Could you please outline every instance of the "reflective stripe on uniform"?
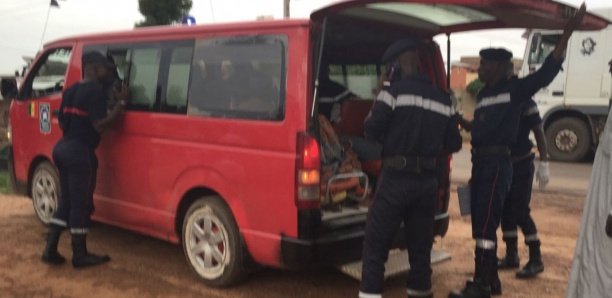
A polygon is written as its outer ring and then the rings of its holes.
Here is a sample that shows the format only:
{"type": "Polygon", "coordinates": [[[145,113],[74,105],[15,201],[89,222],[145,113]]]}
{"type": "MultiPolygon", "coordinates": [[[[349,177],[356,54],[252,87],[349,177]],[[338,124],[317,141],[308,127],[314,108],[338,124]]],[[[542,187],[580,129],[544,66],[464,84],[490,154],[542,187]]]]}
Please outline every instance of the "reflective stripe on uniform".
{"type": "Polygon", "coordinates": [[[512,230],[510,231],[503,231],[503,238],[514,238],[518,237],[518,233],[517,230],[512,230]]]}
{"type": "Polygon", "coordinates": [[[475,108],[476,110],[480,108],[482,108],[493,105],[501,104],[510,103],[511,99],[510,93],[504,93],[493,97],[488,97],[484,98],[478,102],[475,108]]]}
{"type": "Polygon", "coordinates": [[[67,227],[67,223],[66,221],[55,218],[51,218],[49,222],[52,224],[53,224],[63,227],[67,227]]]}
{"type": "Polygon", "coordinates": [[[421,290],[407,289],[406,291],[407,295],[414,297],[429,297],[434,294],[433,293],[430,289],[428,290],[421,290]]]}
{"type": "Polygon", "coordinates": [[[525,235],[525,242],[531,242],[538,241],[539,239],[537,234],[533,234],[531,235],[525,235]]]}
{"type": "Polygon", "coordinates": [[[87,234],[89,231],[89,229],[85,228],[71,228],[70,231],[71,234],[87,234]]]}
{"type": "Polygon", "coordinates": [[[496,248],[496,245],[494,241],[485,239],[475,239],[476,243],[476,247],[479,248],[487,250],[492,250],[496,248]]]}
{"type": "Polygon", "coordinates": [[[382,294],[373,294],[365,293],[360,291],[358,297],[361,298],[382,298],[382,294]]]}
{"type": "Polygon", "coordinates": [[[429,99],[424,99],[423,97],[416,95],[400,95],[396,98],[386,91],[383,90],[379,96],[378,99],[382,101],[388,105],[393,109],[396,107],[406,107],[411,106],[421,108],[425,110],[437,113],[447,117],[449,117],[455,113],[453,106],[448,106],[436,101],[429,99]]]}

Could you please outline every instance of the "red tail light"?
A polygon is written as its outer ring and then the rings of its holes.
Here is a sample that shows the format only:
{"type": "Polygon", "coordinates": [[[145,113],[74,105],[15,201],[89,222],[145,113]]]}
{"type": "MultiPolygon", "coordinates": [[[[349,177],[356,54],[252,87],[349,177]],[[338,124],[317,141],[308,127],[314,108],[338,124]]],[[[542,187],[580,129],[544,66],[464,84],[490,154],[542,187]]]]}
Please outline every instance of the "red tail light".
{"type": "Polygon", "coordinates": [[[297,141],[296,179],[296,206],[301,209],[308,209],[319,208],[320,198],[320,152],[319,145],[316,139],[310,136],[306,133],[303,132],[298,134],[297,141]]]}

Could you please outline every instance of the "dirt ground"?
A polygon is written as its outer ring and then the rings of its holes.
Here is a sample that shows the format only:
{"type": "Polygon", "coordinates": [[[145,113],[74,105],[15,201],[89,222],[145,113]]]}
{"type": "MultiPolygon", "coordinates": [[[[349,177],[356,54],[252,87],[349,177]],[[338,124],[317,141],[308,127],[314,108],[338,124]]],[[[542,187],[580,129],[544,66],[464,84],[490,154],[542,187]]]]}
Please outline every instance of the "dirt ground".
{"type": "MultiPolygon", "coordinates": [[[[0,196],[0,297],[237,297],[357,297],[358,282],[331,269],[296,272],[271,269],[262,269],[253,273],[245,283],[230,289],[213,289],[205,287],[190,270],[183,256],[181,248],[164,242],[123,230],[100,224],[95,226],[90,236],[89,247],[91,251],[109,253],[113,259],[109,264],[95,268],[76,270],[67,264],[59,267],[50,267],[40,262],[46,229],[36,220],[30,199],[13,196],[0,196]]],[[[580,222],[584,195],[552,193],[534,193],[532,208],[539,230],[546,269],[536,280],[527,281],[514,279],[514,272],[500,272],[505,297],[562,297],[565,291],[580,222]]],[[[473,273],[473,242],[471,238],[470,218],[459,217],[456,194],[451,199],[451,224],[448,234],[443,241],[444,249],[451,252],[453,260],[434,266],[433,282],[436,297],[446,297],[449,290],[463,286],[464,282],[473,273]]],[[[405,297],[403,276],[398,276],[387,280],[385,297],[405,297]]],[[[60,252],[70,258],[69,238],[65,235],[61,239],[60,252]]],[[[527,260],[527,250],[520,239],[520,254],[523,265],[527,260]]],[[[503,248],[502,244],[497,254],[502,256],[503,248]]],[[[439,241],[435,246],[439,247],[443,244],[439,241]]]]}

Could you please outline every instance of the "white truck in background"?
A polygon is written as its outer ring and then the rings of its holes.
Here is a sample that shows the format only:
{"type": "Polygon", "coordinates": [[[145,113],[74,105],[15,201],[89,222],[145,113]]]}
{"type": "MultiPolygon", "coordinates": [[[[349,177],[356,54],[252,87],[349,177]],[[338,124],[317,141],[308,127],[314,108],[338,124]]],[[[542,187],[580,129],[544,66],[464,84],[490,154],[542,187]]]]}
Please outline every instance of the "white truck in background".
{"type": "MultiPolygon", "coordinates": [[[[570,39],[562,70],[549,86],[540,90],[535,96],[544,124],[545,133],[551,158],[560,161],[581,161],[591,154],[598,144],[599,137],[604,127],[612,97],[612,80],[609,71],[608,62],[612,60],[612,25],[600,31],[587,31],[575,32],[570,39]]],[[[528,39],[521,71],[521,76],[527,75],[540,67],[548,55],[553,49],[562,32],[558,31],[534,30],[528,32],[528,39]]],[[[612,20],[612,7],[593,11],[595,13],[612,20]]]]}

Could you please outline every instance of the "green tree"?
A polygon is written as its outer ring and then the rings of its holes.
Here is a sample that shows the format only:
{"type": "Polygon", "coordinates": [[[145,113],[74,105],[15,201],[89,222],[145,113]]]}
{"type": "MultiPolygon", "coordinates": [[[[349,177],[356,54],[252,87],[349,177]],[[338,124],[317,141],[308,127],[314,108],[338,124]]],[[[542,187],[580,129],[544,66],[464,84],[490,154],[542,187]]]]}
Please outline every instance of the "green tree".
{"type": "Polygon", "coordinates": [[[176,22],[180,22],[182,17],[188,14],[192,6],[192,0],[139,0],[139,12],[146,18],[142,21],[134,25],[137,27],[153,26],[162,25],[168,25],[176,22]]]}
{"type": "Polygon", "coordinates": [[[470,95],[475,96],[477,95],[484,86],[484,83],[482,82],[477,78],[471,82],[466,86],[466,90],[470,95]]]}

